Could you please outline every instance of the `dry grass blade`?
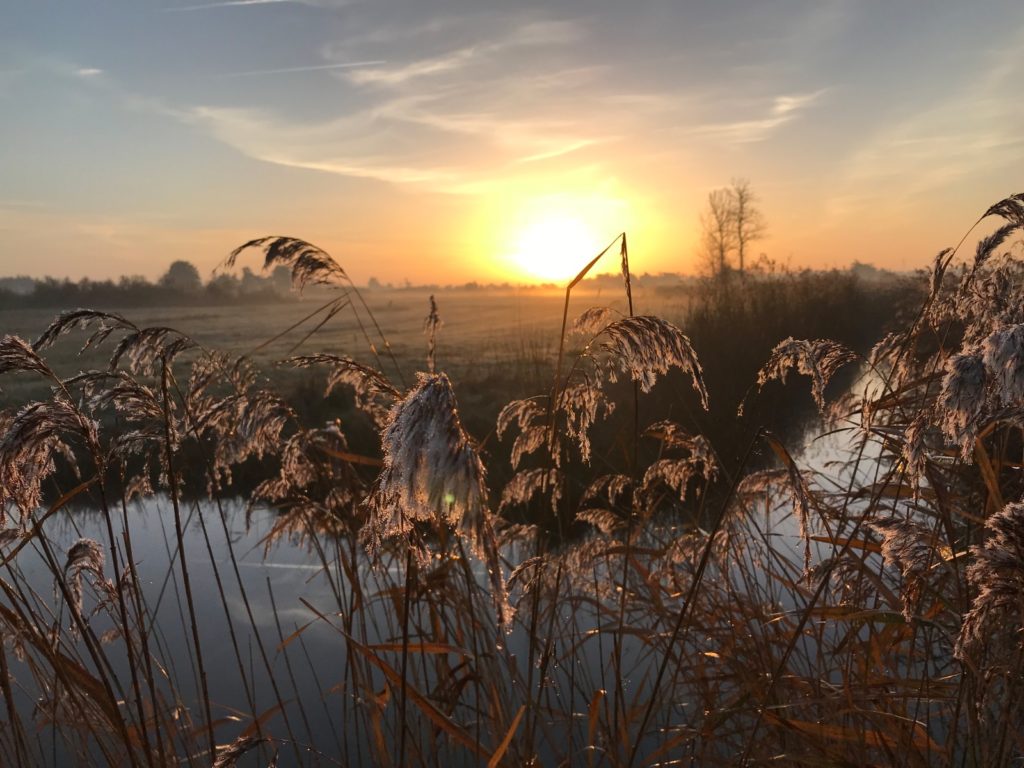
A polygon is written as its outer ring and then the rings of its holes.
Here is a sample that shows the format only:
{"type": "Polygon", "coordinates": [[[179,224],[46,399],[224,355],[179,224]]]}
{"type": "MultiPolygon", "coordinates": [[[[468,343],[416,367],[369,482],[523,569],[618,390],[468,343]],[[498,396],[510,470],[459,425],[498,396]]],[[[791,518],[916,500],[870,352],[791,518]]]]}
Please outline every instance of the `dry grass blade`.
{"type": "Polygon", "coordinates": [[[526,709],[525,705],[521,705],[504,736],[495,749],[487,764],[487,768],[497,768],[500,764],[509,747],[521,721],[526,709]]]}
{"type": "MultiPolygon", "coordinates": [[[[489,760],[491,756],[465,729],[443,712],[422,693],[407,682],[404,688],[408,696],[434,725],[456,742],[483,760],[489,760]]],[[[345,633],[349,646],[358,652],[372,665],[381,670],[392,686],[397,687],[402,686],[402,675],[369,648],[345,633]]]]}

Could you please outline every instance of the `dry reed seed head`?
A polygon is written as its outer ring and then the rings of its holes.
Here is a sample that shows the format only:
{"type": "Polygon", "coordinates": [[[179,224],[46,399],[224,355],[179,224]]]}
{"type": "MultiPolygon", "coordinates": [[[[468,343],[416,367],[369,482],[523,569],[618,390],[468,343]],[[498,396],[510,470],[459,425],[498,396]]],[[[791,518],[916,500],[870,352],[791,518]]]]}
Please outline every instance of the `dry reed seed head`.
{"type": "Polygon", "coordinates": [[[911,374],[914,366],[912,336],[905,332],[892,332],[887,334],[873,346],[868,356],[869,364],[871,368],[884,372],[888,372],[895,385],[907,379],[911,374]]]}
{"type": "Polygon", "coordinates": [[[87,538],[79,538],[69,549],[63,570],[63,574],[71,599],[70,607],[78,616],[82,616],[83,604],[83,575],[88,572],[101,582],[104,578],[104,571],[105,556],[102,546],[95,540],[87,538]]]}
{"type": "Polygon", "coordinates": [[[608,474],[596,478],[588,487],[581,498],[581,504],[596,501],[600,495],[604,495],[611,506],[619,506],[619,498],[632,491],[634,483],[631,477],[623,474],[608,474]]]}
{"type": "Polygon", "coordinates": [[[613,534],[624,526],[625,521],[622,517],[611,510],[604,508],[588,508],[577,511],[576,520],[587,523],[595,527],[604,535],[609,536],[613,534]]]}
{"type": "Polygon", "coordinates": [[[934,258],[931,278],[930,293],[929,298],[933,299],[937,297],[941,289],[943,278],[949,263],[949,257],[953,252],[951,248],[946,248],[939,252],[934,258]]]}
{"type": "Polygon", "coordinates": [[[896,567],[902,575],[904,584],[901,599],[903,616],[907,622],[911,623],[925,589],[930,571],[936,566],[944,562],[937,552],[937,544],[931,531],[910,520],[891,519],[870,521],[868,525],[882,537],[881,550],[885,562],[896,567]]]}
{"type": "MultiPolygon", "coordinates": [[[[591,443],[589,439],[589,429],[601,414],[606,417],[614,411],[615,404],[607,399],[601,390],[588,379],[585,382],[566,386],[559,395],[559,411],[565,416],[564,428],[568,437],[576,441],[582,460],[588,464],[591,457],[591,443]]],[[[557,450],[554,458],[558,461],[557,450]]]]}
{"type": "Polygon", "coordinates": [[[538,534],[538,526],[532,524],[516,523],[510,523],[499,518],[496,518],[496,535],[499,546],[504,547],[519,546],[534,540],[538,534]]]}
{"type": "Polygon", "coordinates": [[[543,421],[546,411],[532,398],[511,401],[503,407],[496,421],[496,435],[500,440],[512,423],[516,423],[517,427],[521,431],[532,425],[543,421]]]}
{"type": "Polygon", "coordinates": [[[329,452],[347,452],[348,446],[345,437],[334,424],[320,430],[301,430],[288,438],[280,452],[280,468],[277,475],[260,483],[252,493],[252,501],[264,501],[293,509],[298,505],[320,513],[327,513],[339,519],[351,519],[351,511],[357,500],[356,494],[363,488],[358,474],[348,462],[331,457],[329,452]]]}
{"type": "Polygon", "coordinates": [[[996,392],[1002,405],[1024,402],[1024,324],[1016,324],[993,331],[983,342],[981,348],[984,363],[994,380],[996,392]]]}
{"type": "Polygon", "coordinates": [[[122,338],[115,348],[110,358],[109,367],[113,371],[126,359],[130,371],[135,374],[154,375],[159,374],[163,365],[170,366],[181,353],[197,346],[192,339],[171,328],[163,327],[149,327],[130,333],[122,338]]]}
{"type": "Polygon", "coordinates": [[[82,350],[101,344],[113,331],[138,331],[138,327],[118,314],[88,309],[75,309],[60,313],[37,340],[32,345],[38,351],[52,346],[59,337],[78,329],[85,329],[95,324],[96,328],[83,345],[82,350]]]}
{"type": "Polygon", "coordinates": [[[622,317],[622,313],[610,307],[603,306],[601,307],[591,307],[586,310],[573,321],[571,328],[573,334],[593,337],[604,331],[606,327],[617,319],[622,317]]]}
{"type": "Polygon", "coordinates": [[[1010,222],[998,228],[989,235],[983,238],[978,242],[974,259],[973,270],[981,268],[997,249],[1015,232],[1024,227],[1024,223],[1018,222],[1010,222]]]}
{"type": "Polygon", "coordinates": [[[113,374],[99,372],[79,381],[85,386],[87,402],[90,408],[95,411],[111,408],[121,417],[132,423],[162,420],[164,415],[163,409],[155,392],[149,387],[140,383],[124,372],[113,374]]]}
{"type": "Polygon", "coordinates": [[[389,422],[382,433],[384,466],[381,491],[388,496],[394,496],[412,519],[428,521],[437,517],[455,525],[466,515],[479,515],[486,506],[485,470],[461,424],[454,393],[447,375],[419,373],[417,384],[406,397],[392,408],[389,422]]]}
{"type": "MultiPolygon", "coordinates": [[[[597,598],[603,600],[615,599],[618,595],[619,579],[611,578],[605,569],[608,563],[609,549],[620,546],[621,542],[606,535],[593,537],[573,546],[557,557],[563,566],[562,571],[563,577],[571,579],[577,589],[594,593],[597,598]],[[598,577],[596,585],[594,582],[595,570],[598,577]]],[[[553,581],[557,573],[557,569],[550,566],[542,571],[547,580],[553,581]]]]}
{"type": "Polygon", "coordinates": [[[53,372],[32,347],[24,340],[19,337],[11,335],[5,335],[0,341],[0,375],[12,372],[34,372],[49,378],[54,378],[53,372]]]}
{"type": "Polygon", "coordinates": [[[785,484],[790,478],[788,469],[771,469],[753,472],[743,477],[736,489],[739,496],[749,496],[762,495],[771,496],[778,486],[785,484]]]}
{"type": "MultiPolygon", "coordinates": [[[[513,469],[517,469],[525,456],[530,455],[546,445],[548,434],[546,427],[538,425],[528,427],[519,434],[514,442],[510,457],[510,463],[513,469]]],[[[557,467],[560,462],[560,457],[556,454],[553,458],[557,467]]]]}
{"type": "Polygon", "coordinates": [[[676,367],[691,375],[692,387],[698,393],[703,409],[708,409],[708,394],[704,383],[702,368],[688,337],[672,323],[653,316],[626,317],[608,325],[603,332],[605,340],[602,346],[612,356],[607,373],[611,380],[615,380],[615,366],[640,384],[642,392],[648,393],[656,382],[657,376],[667,373],[670,368],[676,367]]]}
{"type": "Polygon", "coordinates": [[[1006,630],[1013,643],[1019,647],[1023,644],[1024,622],[1024,516],[1024,503],[1011,503],[989,517],[986,523],[987,540],[970,548],[974,559],[966,571],[967,579],[977,590],[970,609],[965,615],[955,647],[955,654],[958,659],[965,660],[992,635],[1006,630]]]}
{"type": "Polygon", "coordinates": [[[926,413],[920,412],[905,429],[901,455],[906,468],[906,475],[911,482],[916,487],[925,476],[927,464],[929,458],[926,439],[931,425],[926,413]]]}
{"type": "Polygon", "coordinates": [[[348,276],[338,263],[325,251],[316,246],[301,239],[285,236],[270,236],[252,240],[233,250],[220,267],[227,269],[233,268],[238,257],[245,251],[251,249],[262,251],[266,255],[262,269],[266,271],[278,265],[291,266],[292,288],[301,293],[307,284],[336,284],[348,281],[348,276]]]}
{"type": "Polygon", "coordinates": [[[976,343],[1000,327],[1024,321],[1024,310],[1019,299],[1021,286],[1024,281],[1024,265],[1007,256],[994,261],[987,268],[974,275],[970,275],[963,280],[965,284],[949,312],[939,319],[963,325],[964,347],[976,343]]]}
{"type": "MultiPolygon", "coordinates": [[[[548,434],[545,410],[532,398],[508,402],[499,414],[496,424],[496,436],[501,439],[512,424],[516,424],[520,434],[516,437],[510,457],[510,463],[513,469],[518,468],[525,456],[530,455],[546,445],[548,434]]],[[[557,456],[552,457],[557,464],[561,457],[557,456]]]]}
{"type": "Polygon", "coordinates": [[[659,459],[652,463],[647,469],[641,482],[640,491],[645,497],[653,499],[660,485],[664,484],[674,491],[681,501],[685,501],[688,483],[693,474],[693,465],[689,459],[659,459]]]}
{"type": "Polygon", "coordinates": [[[8,423],[6,431],[0,437],[0,515],[9,503],[24,512],[36,508],[41,502],[41,484],[54,470],[54,456],[61,455],[74,468],[74,453],[63,439],[65,435],[73,434],[79,436],[87,447],[93,448],[98,445],[98,424],[83,415],[63,399],[31,403],[20,410],[8,423]]]}
{"type": "Polygon", "coordinates": [[[665,448],[690,448],[694,436],[678,423],[670,420],[661,420],[650,425],[644,430],[643,435],[660,440],[665,448]]]}
{"type": "Polygon", "coordinates": [[[511,506],[528,504],[537,494],[548,494],[552,511],[557,514],[559,501],[562,495],[562,474],[559,470],[539,468],[519,471],[511,478],[502,491],[502,497],[498,507],[499,514],[511,506]]]}
{"type": "Polygon", "coordinates": [[[840,368],[856,359],[856,355],[843,345],[827,339],[809,340],[799,340],[789,337],[774,348],[768,361],[758,374],[757,382],[759,389],[770,380],[778,380],[785,383],[788,372],[794,368],[800,373],[812,378],[812,395],[821,413],[825,412],[824,394],[829,381],[840,368]]]}
{"type": "Polygon", "coordinates": [[[942,419],[941,427],[946,436],[960,447],[961,455],[965,461],[970,460],[973,451],[974,441],[979,429],[986,400],[986,374],[981,354],[973,350],[952,356],[946,362],[946,372],[943,378],[939,395],[939,402],[942,419]]]}
{"type": "Polygon", "coordinates": [[[391,409],[389,422],[381,434],[384,466],[367,504],[369,514],[363,535],[372,553],[378,551],[386,539],[410,535],[410,519],[457,527],[487,568],[491,586],[491,593],[500,625],[509,630],[513,614],[507,600],[495,535],[488,510],[484,466],[462,426],[453,389],[447,375],[418,373],[416,387],[391,409]]]}
{"type": "Polygon", "coordinates": [[[1024,226],[1024,193],[1016,193],[1005,198],[987,209],[982,218],[994,215],[1000,217],[1009,222],[1024,226]]]}
{"type": "Polygon", "coordinates": [[[355,407],[368,415],[377,427],[381,427],[386,423],[390,407],[400,395],[395,388],[383,379],[382,375],[375,371],[373,375],[368,375],[364,368],[346,365],[336,365],[329,372],[323,396],[327,397],[338,385],[346,385],[353,390],[355,407]]]}
{"type": "Polygon", "coordinates": [[[545,558],[541,556],[533,556],[518,564],[510,573],[507,583],[507,588],[511,590],[521,583],[524,594],[530,592],[536,585],[541,570],[545,562],[545,558]]]}

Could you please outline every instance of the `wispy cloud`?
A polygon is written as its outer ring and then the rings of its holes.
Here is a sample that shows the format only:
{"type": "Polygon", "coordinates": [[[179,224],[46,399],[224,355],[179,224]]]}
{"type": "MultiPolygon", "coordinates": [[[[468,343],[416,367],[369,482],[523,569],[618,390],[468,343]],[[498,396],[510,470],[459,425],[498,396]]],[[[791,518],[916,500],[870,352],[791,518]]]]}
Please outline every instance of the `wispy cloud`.
{"type": "Polygon", "coordinates": [[[80,77],[94,77],[103,74],[103,70],[98,68],[84,67],[76,70],[74,74],[80,77]]]}
{"type": "Polygon", "coordinates": [[[301,0],[225,0],[218,2],[181,6],[174,6],[160,9],[163,12],[176,12],[199,11],[223,8],[264,5],[289,4],[303,4],[301,0]]]}
{"type": "Polygon", "coordinates": [[[482,30],[439,24],[440,38],[422,42],[379,39],[370,46],[361,34],[323,51],[332,63],[305,67],[232,73],[236,76],[337,69],[351,100],[333,117],[300,120],[266,108],[228,108],[211,104],[189,110],[185,118],[248,156],[276,164],[450,192],[481,189],[481,185],[506,173],[527,174],[527,165],[544,163],[547,172],[563,159],[620,135],[608,121],[594,121],[595,104],[577,113],[554,107],[575,89],[600,82],[601,66],[553,67],[567,42],[580,40],[586,26],[519,16],[501,25],[493,12],[482,30]],[[369,48],[386,54],[404,53],[403,60],[390,67],[383,61],[355,60],[369,48]]]}
{"type": "Polygon", "coordinates": [[[232,78],[256,76],[338,70],[355,69],[365,67],[371,67],[386,64],[385,60],[370,60],[366,61],[346,62],[339,63],[268,69],[253,70],[221,74],[220,77],[227,78],[232,78]]]}
{"type": "Polygon", "coordinates": [[[757,118],[707,124],[693,129],[692,134],[716,137],[730,143],[751,143],[765,140],[778,128],[796,118],[798,114],[819,99],[828,89],[821,89],[810,93],[782,95],[775,97],[767,113],[757,118]]]}

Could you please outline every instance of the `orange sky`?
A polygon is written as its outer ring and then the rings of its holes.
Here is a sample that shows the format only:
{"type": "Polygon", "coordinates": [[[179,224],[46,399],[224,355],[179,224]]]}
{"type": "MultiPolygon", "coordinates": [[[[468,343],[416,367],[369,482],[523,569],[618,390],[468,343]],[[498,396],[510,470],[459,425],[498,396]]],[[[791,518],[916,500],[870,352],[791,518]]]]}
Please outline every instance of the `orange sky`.
{"type": "Polygon", "coordinates": [[[792,266],[843,266],[856,259],[899,270],[925,265],[940,248],[954,243],[992,201],[1024,188],[1024,7],[1019,2],[884,4],[837,0],[746,2],[539,3],[306,0],[233,0],[195,4],[120,0],[99,6],[26,4],[6,12],[0,35],[0,105],[5,116],[0,162],[0,273],[101,278],[130,274],[157,277],[172,259],[186,258],[207,272],[240,242],[270,233],[303,237],[329,250],[357,281],[465,282],[562,278],[625,229],[637,272],[696,271],[701,210],[709,191],[739,176],[750,180],[768,224],[767,237],[753,248],[792,266]]]}

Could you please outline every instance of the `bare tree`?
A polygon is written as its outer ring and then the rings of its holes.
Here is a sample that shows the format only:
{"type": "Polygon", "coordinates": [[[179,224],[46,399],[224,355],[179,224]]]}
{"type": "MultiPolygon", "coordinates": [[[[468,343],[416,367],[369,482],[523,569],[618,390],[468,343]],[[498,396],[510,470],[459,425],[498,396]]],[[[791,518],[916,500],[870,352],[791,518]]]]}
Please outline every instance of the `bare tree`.
{"type": "Polygon", "coordinates": [[[751,243],[762,238],[767,230],[763,215],[757,206],[758,198],[752,190],[749,181],[745,179],[732,179],[732,187],[728,190],[732,204],[732,220],[735,245],[737,253],[738,269],[742,274],[745,267],[745,258],[748,247],[751,243]]]}
{"type": "Polygon", "coordinates": [[[730,255],[736,253],[736,269],[741,273],[745,270],[747,253],[751,244],[764,236],[766,227],[763,215],[757,205],[758,199],[746,179],[733,179],[731,186],[712,190],[708,195],[707,207],[701,218],[703,234],[702,246],[704,258],[712,275],[723,275],[731,268],[730,255]]]}
{"type": "Polygon", "coordinates": [[[709,193],[706,211],[701,215],[704,257],[709,264],[711,273],[715,275],[723,275],[728,267],[728,255],[734,246],[735,234],[732,212],[733,208],[730,190],[724,188],[713,190],[709,193]]]}

